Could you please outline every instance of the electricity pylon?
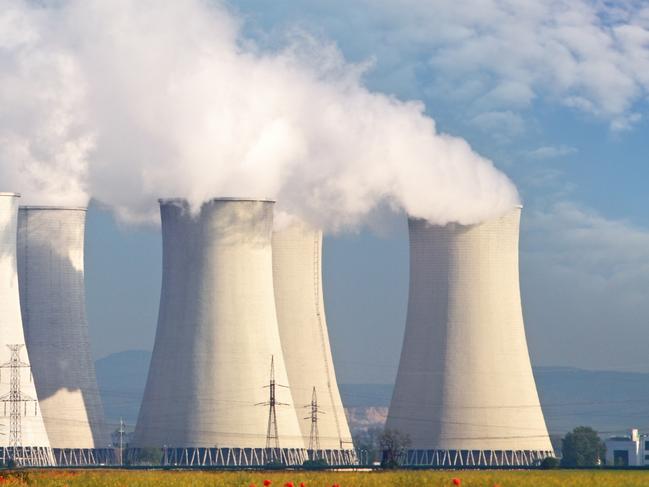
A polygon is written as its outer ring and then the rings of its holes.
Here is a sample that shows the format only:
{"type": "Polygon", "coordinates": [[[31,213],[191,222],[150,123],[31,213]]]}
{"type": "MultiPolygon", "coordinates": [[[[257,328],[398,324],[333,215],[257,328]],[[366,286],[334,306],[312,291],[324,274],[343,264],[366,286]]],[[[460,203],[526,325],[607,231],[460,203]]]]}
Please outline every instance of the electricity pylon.
{"type": "Polygon", "coordinates": [[[316,460],[320,451],[318,424],[318,414],[325,414],[324,411],[320,410],[318,406],[317,399],[316,388],[313,386],[312,399],[311,404],[304,407],[310,408],[311,412],[309,416],[303,419],[311,419],[311,425],[308,450],[312,460],[316,460]]]}
{"type": "Polygon", "coordinates": [[[23,464],[22,431],[22,416],[27,414],[27,402],[34,402],[34,414],[37,414],[37,400],[21,392],[21,369],[24,368],[30,369],[30,365],[20,360],[20,349],[25,345],[19,344],[12,345],[7,345],[11,352],[11,356],[9,361],[0,365],[0,370],[5,369],[10,369],[10,389],[8,393],[0,397],[0,401],[4,402],[4,414],[6,417],[7,402],[9,405],[10,425],[9,440],[8,444],[11,457],[18,465],[23,464]],[[24,405],[24,414],[22,410],[24,405]]]}
{"type": "Polygon", "coordinates": [[[284,406],[289,404],[277,402],[276,398],[276,387],[283,387],[288,388],[288,386],[277,384],[276,385],[274,367],[274,356],[271,356],[270,380],[268,385],[263,387],[269,389],[269,401],[262,403],[258,403],[258,405],[268,406],[269,410],[266,439],[266,450],[269,456],[269,461],[274,462],[277,456],[281,462],[281,454],[276,413],[276,406],[284,406]]]}

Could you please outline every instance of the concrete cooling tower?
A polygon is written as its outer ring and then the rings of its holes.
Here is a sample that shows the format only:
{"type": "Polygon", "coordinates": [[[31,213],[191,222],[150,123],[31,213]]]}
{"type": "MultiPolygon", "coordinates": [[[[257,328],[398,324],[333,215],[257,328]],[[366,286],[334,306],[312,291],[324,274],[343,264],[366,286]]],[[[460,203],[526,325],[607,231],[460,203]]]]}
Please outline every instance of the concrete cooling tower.
{"type": "Polygon", "coordinates": [[[303,224],[295,224],[273,234],[272,244],[273,254],[273,270],[275,297],[280,334],[291,390],[302,432],[311,459],[324,459],[330,464],[351,464],[357,462],[350,433],[337,384],[328,336],[322,289],[321,261],[322,253],[322,232],[308,228],[303,224]]]}
{"type": "Polygon", "coordinates": [[[553,453],[538,397],[526,343],[519,288],[518,247],[520,207],[505,216],[472,227],[453,224],[434,226],[422,220],[410,219],[410,288],[406,328],[399,368],[386,427],[409,436],[411,442],[405,463],[448,466],[469,465],[531,465],[553,453]]]}
{"type": "Polygon", "coordinates": [[[94,364],[91,355],[85,307],[84,270],[84,239],[86,208],[20,207],[18,222],[18,269],[21,307],[27,345],[32,363],[33,374],[45,425],[56,460],[58,465],[87,465],[108,463],[111,457],[110,434],[104,421],[103,410],[96,380],[94,364]]]}
{"type": "Polygon", "coordinates": [[[306,453],[291,394],[287,375],[280,342],[273,291],[271,237],[273,222],[273,201],[220,198],[206,203],[194,215],[185,200],[161,200],[163,252],[163,274],[158,326],[149,374],[133,442],[136,449],[147,447],[164,448],[163,463],[189,465],[261,465],[276,461],[291,465],[304,463],[306,453]]]}
{"type": "Polygon", "coordinates": [[[29,355],[25,345],[21,315],[17,269],[17,233],[18,195],[11,193],[0,193],[0,395],[3,429],[3,433],[0,437],[0,462],[5,465],[11,461],[20,466],[54,466],[54,461],[38,400],[37,392],[31,375],[29,355]]]}

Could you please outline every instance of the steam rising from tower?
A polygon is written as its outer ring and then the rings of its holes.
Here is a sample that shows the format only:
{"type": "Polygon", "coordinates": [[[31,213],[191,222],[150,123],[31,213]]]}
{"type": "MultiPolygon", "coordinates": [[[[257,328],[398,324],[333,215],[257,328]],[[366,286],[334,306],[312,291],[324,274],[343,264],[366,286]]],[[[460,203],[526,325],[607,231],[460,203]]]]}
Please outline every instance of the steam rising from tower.
{"type": "Polygon", "coordinates": [[[27,345],[30,354],[36,386],[50,442],[59,465],[106,464],[110,459],[110,436],[104,421],[103,410],[96,380],[94,364],[91,354],[85,306],[84,259],[85,208],[57,207],[20,207],[18,222],[18,271],[21,307],[27,345]]]}
{"type": "Polygon", "coordinates": [[[59,2],[33,2],[25,0],[0,0],[0,54],[0,179],[25,194],[27,204],[86,205],[90,196],[113,208],[124,220],[158,222],[154,200],[160,193],[185,195],[195,212],[215,194],[265,195],[277,199],[280,211],[300,216],[327,230],[358,226],[370,214],[386,206],[403,208],[408,214],[441,224],[453,221],[470,224],[501,215],[518,201],[513,183],[487,160],[474,152],[464,139],[440,133],[421,102],[404,101],[370,90],[364,85],[364,67],[347,62],[336,47],[305,35],[288,39],[283,48],[272,50],[246,37],[240,20],[220,1],[188,0],[67,0],[59,2]]]}
{"type": "Polygon", "coordinates": [[[436,226],[419,219],[410,218],[410,288],[406,328],[398,374],[386,427],[408,435],[412,441],[407,463],[453,466],[460,465],[529,465],[553,453],[538,398],[526,343],[519,289],[518,248],[520,207],[504,216],[478,225],[466,226],[455,224],[436,226]]]}
{"type": "Polygon", "coordinates": [[[38,402],[38,398],[29,367],[29,351],[24,348],[25,341],[21,316],[16,252],[17,246],[18,195],[11,193],[0,193],[0,361],[3,365],[0,380],[0,398],[4,412],[3,423],[9,426],[7,434],[0,435],[0,459],[5,466],[8,460],[12,460],[21,466],[49,466],[55,464],[38,402]]]}
{"type": "Polygon", "coordinates": [[[226,199],[213,199],[204,204],[197,215],[193,215],[186,200],[160,200],[163,242],[163,277],[157,334],[145,392],[136,429],[134,443],[137,448],[150,447],[166,448],[165,459],[172,464],[201,465],[259,465],[278,458],[286,464],[301,464],[305,458],[304,444],[289,389],[280,386],[289,384],[280,343],[273,292],[271,237],[273,222],[273,201],[226,199]],[[269,414],[268,392],[271,362],[274,367],[277,436],[266,449],[269,414]]]}

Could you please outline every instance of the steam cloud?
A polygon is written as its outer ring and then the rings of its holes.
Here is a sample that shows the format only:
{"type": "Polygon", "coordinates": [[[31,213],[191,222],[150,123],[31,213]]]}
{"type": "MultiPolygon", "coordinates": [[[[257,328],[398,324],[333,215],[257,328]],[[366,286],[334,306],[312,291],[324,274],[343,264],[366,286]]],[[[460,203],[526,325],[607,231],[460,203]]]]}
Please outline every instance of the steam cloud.
{"type": "Polygon", "coordinates": [[[519,201],[514,185],[487,160],[474,153],[463,139],[437,133],[434,121],[425,115],[423,105],[368,91],[362,83],[363,67],[347,63],[335,47],[301,35],[278,51],[267,52],[242,35],[240,21],[222,5],[199,0],[73,0],[36,5],[20,0],[0,0],[0,182],[8,190],[22,192],[27,203],[84,205],[92,197],[112,207],[121,218],[131,221],[157,221],[157,197],[183,196],[195,206],[214,196],[249,196],[277,198],[279,211],[300,216],[329,229],[358,225],[372,211],[386,204],[405,209],[408,213],[441,224],[451,221],[473,223],[504,213],[519,201]]]}

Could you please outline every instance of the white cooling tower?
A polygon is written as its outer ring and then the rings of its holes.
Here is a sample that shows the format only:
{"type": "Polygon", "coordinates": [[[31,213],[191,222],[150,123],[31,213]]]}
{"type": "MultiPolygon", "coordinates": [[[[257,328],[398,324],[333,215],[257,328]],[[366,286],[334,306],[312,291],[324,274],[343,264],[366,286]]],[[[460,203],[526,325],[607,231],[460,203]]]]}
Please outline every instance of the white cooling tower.
{"type": "Polygon", "coordinates": [[[3,430],[0,436],[0,462],[7,464],[10,460],[19,465],[28,466],[46,466],[53,465],[54,461],[39,404],[37,394],[30,370],[29,354],[25,346],[20,306],[16,251],[17,247],[17,233],[18,195],[11,193],[0,193],[0,396],[3,430]]]}
{"type": "Polygon", "coordinates": [[[273,221],[273,202],[241,199],[215,199],[203,205],[197,214],[192,214],[185,200],[161,200],[163,251],[163,277],[157,333],[148,379],[133,442],[136,449],[147,447],[164,448],[164,462],[170,464],[197,465],[260,465],[279,460],[287,464],[301,464],[307,457],[292,399],[288,380],[280,342],[273,291],[271,236],[273,221]],[[269,426],[271,361],[274,361],[276,420],[269,426]]]}
{"type": "Polygon", "coordinates": [[[324,458],[329,464],[356,464],[355,452],[337,384],[330,347],[323,299],[321,266],[322,248],[322,232],[311,229],[301,223],[297,223],[273,233],[272,245],[275,300],[281,340],[292,394],[305,443],[312,459],[324,458]],[[317,411],[311,411],[314,388],[317,411]]]}
{"type": "Polygon", "coordinates": [[[104,421],[103,410],[97,385],[94,364],[91,355],[85,307],[84,268],[84,240],[86,208],[20,207],[18,221],[18,272],[20,287],[20,300],[26,340],[45,425],[56,460],[58,465],[87,465],[108,463],[111,457],[110,434],[104,421]]]}
{"type": "Polygon", "coordinates": [[[473,226],[452,225],[434,226],[422,220],[410,219],[410,288],[406,328],[399,368],[386,427],[408,435],[411,441],[406,463],[453,466],[460,465],[530,465],[553,453],[551,447],[532,372],[525,335],[519,288],[518,247],[520,207],[505,216],[473,226]]]}

